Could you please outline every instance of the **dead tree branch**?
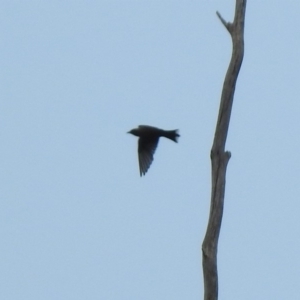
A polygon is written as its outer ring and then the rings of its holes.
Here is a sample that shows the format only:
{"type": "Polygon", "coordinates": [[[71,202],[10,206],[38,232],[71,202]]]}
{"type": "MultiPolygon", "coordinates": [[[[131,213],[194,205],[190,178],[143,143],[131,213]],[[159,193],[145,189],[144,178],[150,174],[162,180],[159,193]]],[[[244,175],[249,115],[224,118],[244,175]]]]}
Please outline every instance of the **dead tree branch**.
{"type": "Polygon", "coordinates": [[[247,0],[236,0],[235,15],[233,23],[226,22],[217,11],[217,15],[222,23],[231,35],[233,46],[232,57],[225,78],[222,91],[219,113],[216,127],[214,139],[211,151],[212,175],[212,182],[211,203],[209,219],[206,234],[202,246],[202,257],[204,280],[204,300],[218,300],[218,284],[217,261],[217,256],[218,240],[221,226],[223,211],[225,188],[226,171],[227,165],[231,155],[230,152],[225,151],[225,147],[228,131],[233,101],[236,83],[243,58],[244,52],[244,25],[246,5],[247,0]]]}

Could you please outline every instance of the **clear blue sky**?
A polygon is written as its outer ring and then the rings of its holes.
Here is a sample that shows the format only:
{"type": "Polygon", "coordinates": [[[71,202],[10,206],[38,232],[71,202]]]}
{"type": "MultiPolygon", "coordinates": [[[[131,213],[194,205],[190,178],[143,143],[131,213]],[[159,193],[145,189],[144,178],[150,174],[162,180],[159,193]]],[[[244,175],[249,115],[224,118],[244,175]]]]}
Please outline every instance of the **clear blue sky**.
{"type": "MultiPolygon", "coordinates": [[[[205,1],[8,1],[0,1],[0,132],[1,136],[0,157],[0,298],[8,300],[93,299],[113,300],[152,299],[163,300],[202,299],[203,289],[201,258],[201,245],[206,229],[210,200],[210,154],[222,86],[231,53],[231,37],[215,15],[217,9],[227,21],[232,21],[235,0],[205,1]],[[153,164],[144,178],[139,177],[137,154],[137,139],[125,133],[140,124],[146,124],[169,129],[179,129],[181,136],[178,145],[165,139],[160,142],[153,164]]],[[[300,61],[300,1],[248,1],[245,32],[245,55],[237,86],[227,145],[232,154],[228,167],[225,206],[218,253],[220,299],[298,299],[300,271],[300,179],[300,121],[299,81],[300,61]]]]}

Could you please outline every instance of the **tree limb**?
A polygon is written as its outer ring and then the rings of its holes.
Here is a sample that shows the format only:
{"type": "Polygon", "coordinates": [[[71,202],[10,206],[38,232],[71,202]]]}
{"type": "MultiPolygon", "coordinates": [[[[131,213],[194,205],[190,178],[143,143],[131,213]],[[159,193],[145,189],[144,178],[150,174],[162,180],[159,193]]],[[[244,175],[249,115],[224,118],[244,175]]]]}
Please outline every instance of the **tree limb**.
{"type": "Polygon", "coordinates": [[[206,234],[202,246],[202,259],[204,279],[204,300],[218,300],[218,284],[217,261],[217,252],[219,235],[222,221],[225,190],[226,171],[228,162],[231,156],[230,152],[225,151],[225,147],[228,131],[233,101],[236,83],[244,54],[244,24],[246,5],[247,0],[236,0],[235,15],[233,23],[226,22],[217,11],[217,15],[222,23],[231,35],[233,46],[232,56],[225,78],[223,86],[218,117],[213,144],[211,151],[212,175],[212,182],[211,203],[209,219],[206,234]]]}

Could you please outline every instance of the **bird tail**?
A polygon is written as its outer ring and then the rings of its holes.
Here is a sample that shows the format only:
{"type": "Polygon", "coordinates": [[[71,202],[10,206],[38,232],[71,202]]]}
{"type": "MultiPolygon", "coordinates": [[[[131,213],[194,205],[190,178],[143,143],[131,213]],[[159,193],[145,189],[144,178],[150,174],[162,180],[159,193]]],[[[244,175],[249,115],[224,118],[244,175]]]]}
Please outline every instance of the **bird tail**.
{"type": "Polygon", "coordinates": [[[178,137],[180,137],[179,133],[178,135],[178,130],[165,130],[164,133],[164,137],[165,137],[177,143],[178,141],[178,137]]]}

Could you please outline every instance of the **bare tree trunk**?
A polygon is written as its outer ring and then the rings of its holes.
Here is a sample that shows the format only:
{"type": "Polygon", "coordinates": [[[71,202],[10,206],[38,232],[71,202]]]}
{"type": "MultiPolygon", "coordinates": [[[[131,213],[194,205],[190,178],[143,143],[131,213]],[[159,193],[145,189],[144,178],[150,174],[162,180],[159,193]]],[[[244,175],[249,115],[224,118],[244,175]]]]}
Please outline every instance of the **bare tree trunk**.
{"type": "Polygon", "coordinates": [[[211,151],[212,175],[212,182],[211,203],[209,219],[206,234],[202,246],[202,259],[204,279],[204,300],[218,300],[218,284],[217,261],[217,256],[218,240],[221,226],[223,211],[225,188],[226,168],[231,155],[230,152],[225,151],[225,146],[229,125],[236,83],[240,68],[242,63],[244,52],[244,24],[246,5],[247,0],[236,0],[235,15],[233,23],[226,22],[217,11],[217,15],[231,36],[233,45],[232,57],[224,81],[220,105],[218,119],[213,144],[211,151]]]}

